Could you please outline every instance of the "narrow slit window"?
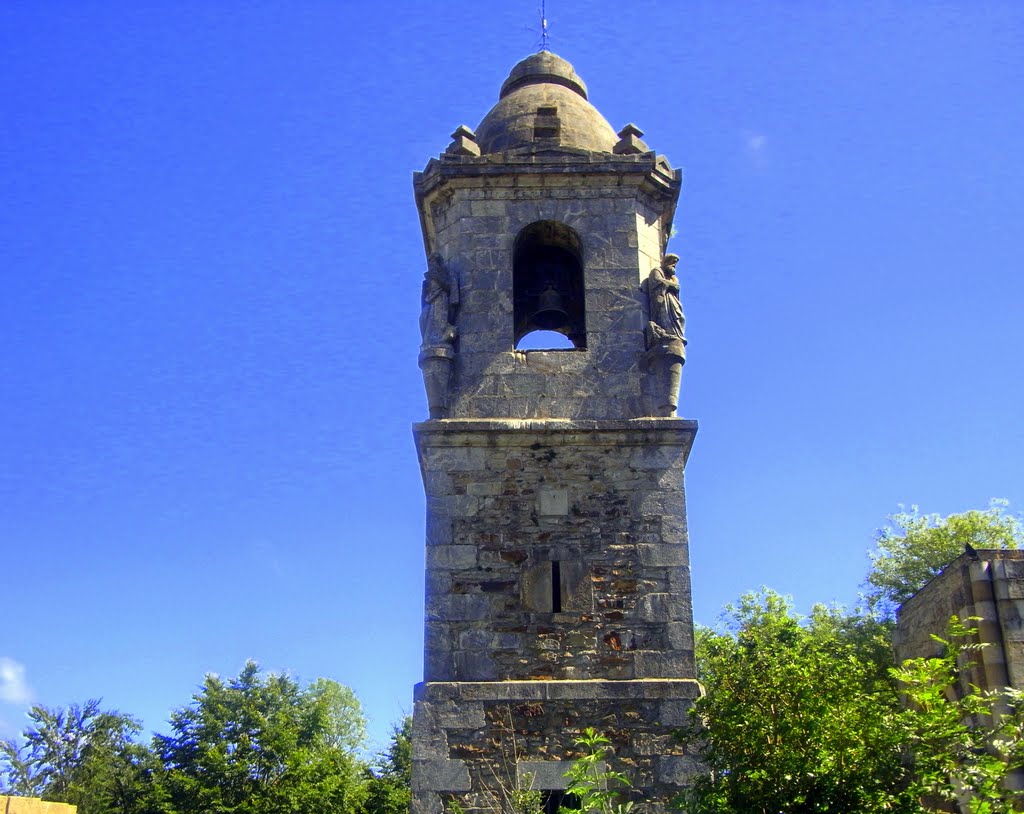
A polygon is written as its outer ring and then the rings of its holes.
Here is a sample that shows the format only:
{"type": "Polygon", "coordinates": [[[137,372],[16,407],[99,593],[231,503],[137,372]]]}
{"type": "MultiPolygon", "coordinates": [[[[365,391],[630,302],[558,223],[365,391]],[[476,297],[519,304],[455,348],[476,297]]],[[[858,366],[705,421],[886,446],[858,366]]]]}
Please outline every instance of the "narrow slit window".
{"type": "Polygon", "coordinates": [[[561,570],[559,561],[555,560],[551,562],[551,580],[552,602],[552,613],[560,613],[562,609],[561,592],[561,570]]]}

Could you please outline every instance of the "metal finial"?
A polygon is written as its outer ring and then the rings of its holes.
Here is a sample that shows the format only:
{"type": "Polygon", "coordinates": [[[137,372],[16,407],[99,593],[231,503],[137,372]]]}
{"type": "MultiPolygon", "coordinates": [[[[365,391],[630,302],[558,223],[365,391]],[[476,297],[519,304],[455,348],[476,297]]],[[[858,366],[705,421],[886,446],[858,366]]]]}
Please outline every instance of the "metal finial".
{"type": "Polygon", "coordinates": [[[541,0],[540,14],[541,34],[541,51],[549,51],[548,43],[549,41],[548,25],[545,7],[545,0],[541,0]]]}

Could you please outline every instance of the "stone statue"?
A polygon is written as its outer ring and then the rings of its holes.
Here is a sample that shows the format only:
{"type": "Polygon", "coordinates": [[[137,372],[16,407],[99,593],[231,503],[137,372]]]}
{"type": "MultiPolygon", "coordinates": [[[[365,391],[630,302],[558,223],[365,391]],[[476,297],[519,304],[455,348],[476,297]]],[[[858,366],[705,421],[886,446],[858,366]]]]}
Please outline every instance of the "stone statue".
{"type": "Polygon", "coordinates": [[[429,259],[422,286],[422,308],[420,318],[420,327],[422,339],[422,349],[443,346],[453,346],[457,331],[451,321],[453,311],[459,300],[458,284],[454,282],[441,257],[434,253],[429,259]]]}
{"type": "Polygon", "coordinates": [[[651,349],[657,346],[678,343],[682,346],[682,354],[685,359],[685,319],[679,298],[680,286],[675,271],[679,256],[670,253],[665,255],[662,264],[651,271],[646,282],[646,289],[649,301],[650,320],[647,331],[647,348],[651,349]]]}
{"type": "Polygon", "coordinates": [[[645,333],[647,352],[645,356],[645,366],[648,373],[645,384],[651,415],[669,417],[676,414],[681,373],[686,356],[685,319],[679,298],[680,286],[675,271],[679,258],[676,254],[665,254],[660,266],[653,269],[644,284],[649,306],[649,319],[645,333]]]}
{"type": "Polygon", "coordinates": [[[422,303],[420,319],[422,342],[419,355],[419,365],[423,374],[431,419],[443,418],[447,416],[452,363],[454,359],[454,345],[457,331],[452,321],[459,301],[459,288],[457,278],[449,271],[440,255],[434,254],[430,256],[422,287],[422,303]]]}

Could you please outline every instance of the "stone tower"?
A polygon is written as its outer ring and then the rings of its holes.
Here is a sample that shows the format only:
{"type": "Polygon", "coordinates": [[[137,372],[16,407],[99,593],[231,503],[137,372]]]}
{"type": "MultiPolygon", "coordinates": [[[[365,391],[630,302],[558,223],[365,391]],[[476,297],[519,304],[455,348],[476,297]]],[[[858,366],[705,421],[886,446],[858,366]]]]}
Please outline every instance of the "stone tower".
{"type": "Polygon", "coordinates": [[[568,62],[545,51],[517,63],[501,88],[499,100],[475,131],[459,126],[446,152],[415,176],[415,189],[429,262],[423,285],[421,360],[431,417],[414,428],[427,502],[424,682],[416,687],[413,744],[413,814],[440,814],[441,810],[498,811],[512,789],[531,786],[544,792],[552,810],[560,801],[578,732],[592,726],[615,743],[614,768],[629,774],[645,811],[660,811],[700,767],[670,737],[699,691],[695,676],[683,472],[697,424],[674,416],[685,344],[673,255],[664,255],[682,175],[640,141],[641,131],[629,124],[618,135],[588,101],[587,90],[568,62]],[[567,347],[548,350],[515,349],[529,335],[557,338],[567,347]]]}

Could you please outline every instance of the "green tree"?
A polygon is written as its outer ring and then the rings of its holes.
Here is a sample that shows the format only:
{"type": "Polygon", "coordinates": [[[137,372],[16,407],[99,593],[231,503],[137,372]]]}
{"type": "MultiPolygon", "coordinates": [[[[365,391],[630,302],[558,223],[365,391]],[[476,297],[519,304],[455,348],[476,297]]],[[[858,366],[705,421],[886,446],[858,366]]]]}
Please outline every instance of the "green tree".
{"type": "Polygon", "coordinates": [[[412,733],[412,716],[406,716],[400,725],[394,727],[388,749],[379,755],[375,766],[367,770],[367,792],[364,807],[366,814],[407,814],[411,803],[412,733]]]}
{"type": "Polygon", "coordinates": [[[1024,693],[1010,688],[985,692],[974,686],[960,687],[960,679],[980,647],[971,642],[976,631],[966,627],[954,616],[950,621],[945,638],[935,637],[944,647],[942,658],[918,658],[908,660],[892,672],[909,702],[902,716],[907,742],[912,754],[915,777],[923,796],[938,803],[959,801],[964,814],[1003,814],[1024,810],[1024,800],[1013,801],[1004,784],[1011,772],[1024,770],[1024,693]]]}
{"type": "Polygon", "coordinates": [[[727,627],[719,632],[700,628],[697,637],[697,662],[707,694],[695,704],[691,724],[680,735],[704,760],[711,773],[698,779],[684,799],[689,811],[710,814],[780,814],[784,812],[912,812],[920,810],[909,788],[910,778],[904,759],[899,699],[889,672],[891,661],[887,628],[872,618],[852,616],[819,605],[806,620],[795,615],[788,600],[772,591],[744,595],[737,604],[726,608],[727,627]]]}
{"type": "Polygon", "coordinates": [[[287,675],[261,675],[257,665],[249,661],[237,677],[228,681],[209,674],[190,705],[171,714],[172,735],[156,735],[153,745],[165,767],[161,781],[173,810],[182,814],[288,814],[346,812],[359,808],[364,794],[361,766],[353,751],[361,742],[364,724],[359,704],[352,692],[323,678],[305,687],[287,675]]]}
{"type": "Polygon", "coordinates": [[[992,500],[987,510],[974,510],[942,517],[936,514],[922,516],[915,505],[910,512],[902,512],[889,516],[887,526],[879,530],[876,539],[876,550],[871,553],[872,567],[867,577],[869,600],[874,608],[891,617],[897,608],[964,551],[968,544],[977,549],[1016,549],[1024,542],[1024,526],[1016,515],[1008,513],[1008,502],[1001,500],[992,500]]]}
{"type": "Polygon", "coordinates": [[[77,805],[81,814],[129,813],[143,810],[148,804],[148,773],[153,767],[152,754],[134,739],[140,731],[140,723],[134,718],[116,711],[102,711],[98,699],[59,710],[35,705],[28,714],[31,724],[23,733],[21,745],[11,740],[0,743],[0,789],[13,794],[30,796],[77,805]]]}
{"type": "Polygon", "coordinates": [[[351,688],[330,679],[319,678],[310,683],[307,693],[321,709],[324,721],[324,744],[349,752],[355,752],[362,747],[366,739],[366,724],[361,705],[351,688]]]}

